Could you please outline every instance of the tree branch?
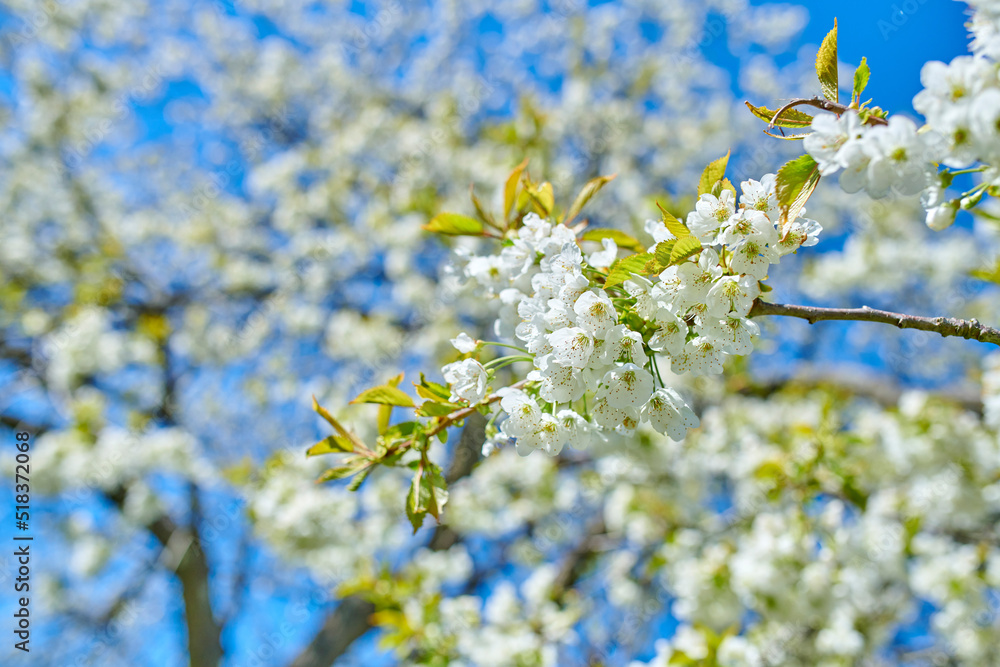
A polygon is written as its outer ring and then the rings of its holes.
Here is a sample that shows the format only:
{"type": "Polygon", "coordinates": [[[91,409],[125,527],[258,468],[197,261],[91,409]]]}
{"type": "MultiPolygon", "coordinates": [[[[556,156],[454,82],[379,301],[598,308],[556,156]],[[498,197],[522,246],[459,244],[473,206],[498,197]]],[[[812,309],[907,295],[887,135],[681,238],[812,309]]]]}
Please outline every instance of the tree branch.
{"type": "MultiPolygon", "coordinates": [[[[221,628],[214,616],[211,606],[209,592],[209,581],[210,567],[198,535],[182,529],[167,515],[163,514],[147,524],[147,528],[168,552],[168,557],[174,561],[171,565],[181,584],[185,613],[185,621],[188,634],[189,663],[191,667],[215,667],[221,663],[223,655],[220,639],[221,628]]],[[[123,487],[112,491],[105,491],[104,495],[121,510],[124,506],[127,490],[123,487]]]]}
{"type": "MultiPolygon", "coordinates": [[[[352,595],[344,598],[336,608],[328,614],[323,624],[308,646],[291,662],[290,667],[328,667],[347,650],[354,641],[371,629],[370,617],[376,610],[375,605],[359,595],[352,595]]],[[[485,437],[486,418],[472,406],[448,415],[449,424],[464,418],[465,422],[459,442],[456,447],[446,478],[449,485],[470,474],[475,464],[481,457],[481,450],[485,437]]],[[[447,525],[438,525],[428,545],[429,549],[436,551],[447,550],[459,541],[459,535],[447,525]]],[[[500,397],[489,397],[491,402],[500,397]]]]}
{"type": "MultiPolygon", "coordinates": [[[[786,111],[797,106],[806,105],[814,107],[840,115],[847,111],[852,107],[835,102],[816,97],[812,98],[801,98],[792,100],[777,110],[769,124],[768,129],[773,129],[780,116],[786,111]]],[[[888,120],[875,115],[870,115],[865,122],[870,125],[888,125],[888,120]]]]}
{"type": "Polygon", "coordinates": [[[774,315],[794,317],[807,320],[812,324],[818,321],[833,320],[875,322],[893,325],[901,329],[915,329],[937,333],[944,337],[955,336],[1000,346],[1000,330],[979,323],[976,319],[964,320],[955,318],[915,316],[873,309],[866,306],[854,309],[840,308],[827,308],[770,303],[756,300],[748,316],[753,317],[774,315]]]}

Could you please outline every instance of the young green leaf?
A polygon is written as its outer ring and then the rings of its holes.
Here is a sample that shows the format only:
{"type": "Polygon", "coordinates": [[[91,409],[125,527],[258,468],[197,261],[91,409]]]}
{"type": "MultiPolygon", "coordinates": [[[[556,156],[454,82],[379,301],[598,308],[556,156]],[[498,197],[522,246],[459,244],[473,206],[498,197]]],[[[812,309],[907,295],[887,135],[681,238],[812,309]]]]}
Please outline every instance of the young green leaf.
{"type": "Polygon", "coordinates": [[[793,135],[775,134],[765,129],[763,133],[770,137],[777,139],[788,141],[794,141],[803,139],[811,133],[802,133],[793,135]]]}
{"type": "Polygon", "coordinates": [[[356,492],[374,468],[374,466],[369,466],[362,469],[351,481],[346,488],[350,492],[356,492]]]}
{"type": "Polygon", "coordinates": [[[861,63],[856,70],[854,75],[852,101],[856,103],[860,103],[860,97],[867,85],[870,75],[870,70],[865,57],[862,57],[861,63]]]}
{"type": "Polygon", "coordinates": [[[1000,258],[994,260],[994,266],[987,268],[981,268],[970,271],[970,275],[975,278],[985,281],[1000,284],[1000,258]]]}
{"type": "MultiPolygon", "coordinates": [[[[654,254],[656,262],[664,267],[668,266],[670,263],[673,249],[679,241],[674,239],[669,240],[658,243],[654,249],[654,254]]],[[[692,238],[694,237],[686,236],[685,238],[692,238]]]]}
{"type": "Polygon", "coordinates": [[[728,178],[723,178],[722,180],[717,182],[712,190],[712,194],[717,197],[721,196],[722,191],[727,190],[733,194],[733,202],[737,201],[738,196],[735,188],[728,178]]]}
{"type": "Polygon", "coordinates": [[[417,421],[408,421],[395,424],[387,430],[382,439],[388,441],[400,438],[406,438],[420,432],[421,423],[417,421]]]}
{"type": "Polygon", "coordinates": [[[446,482],[440,471],[440,468],[434,464],[428,464],[421,478],[421,498],[426,497],[426,509],[435,519],[440,520],[440,516],[445,504],[447,503],[449,495],[446,482]]]}
{"type": "Polygon", "coordinates": [[[642,274],[647,263],[655,257],[650,253],[636,254],[617,260],[610,269],[609,274],[605,281],[604,288],[606,289],[620,284],[632,278],[632,273],[642,274]]]}
{"type": "Polygon", "coordinates": [[[365,450],[366,448],[360,438],[341,425],[326,409],[319,405],[314,395],[313,398],[313,409],[337,431],[341,436],[350,441],[353,445],[355,450],[365,450]]]}
{"type": "Polygon", "coordinates": [[[661,212],[663,221],[668,230],[673,234],[675,238],[680,239],[691,235],[691,233],[685,224],[672,215],[669,211],[657,202],[657,205],[661,212]]]}
{"type": "Polygon", "coordinates": [[[720,181],[724,176],[730,155],[730,151],[727,151],[726,155],[712,162],[704,169],[699,182],[698,189],[698,196],[708,193],[710,193],[716,182],[720,181]]]}
{"type": "Polygon", "coordinates": [[[420,384],[413,383],[419,396],[426,399],[438,402],[447,402],[450,398],[450,390],[446,387],[438,383],[427,380],[424,374],[420,373],[420,384]]]}
{"type": "Polygon", "coordinates": [[[829,101],[837,102],[839,86],[838,79],[837,28],[837,22],[835,18],[833,28],[825,37],[818,51],[815,65],[817,74],[823,94],[829,101]]]}
{"type": "Polygon", "coordinates": [[[412,398],[396,387],[386,384],[363,391],[360,395],[351,402],[352,404],[361,403],[370,403],[406,407],[416,407],[412,398]]]}
{"type": "Polygon", "coordinates": [[[425,230],[440,234],[451,235],[463,235],[478,236],[483,234],[484,228],[483,223],[471,217],[455,213],[444,212],[434,216],[428,224],[423,226],[425,230]]]}
{"type": "Polygon", "coordinates": [[[348,439],[341,436],[335,436],[331,435],[318,442],[306,451],[306,457],[328,454],[331,453],[349,453],[354,451],[353,443],[348,439]]]}
{"type": "Polygon", "coordinates": [[[460,408],[461,406],[449,403],[442,403],[431,400],[427,400],[417,408],[417,414],[421,416],[430,417],[445,416],[460,408]]]}
{"type": "MultiPolygon", "coordinates": [[[[378,408],[377,423],[377,430],[379,434],[384,434],[388,426],[391,416],[393,405],[389,404],[383,404],[378,408]]],[[[404,378],[404,373],[401,373],[390,379],[387,384],[392,387],[397,387],[404,378]]]]}
{"type": "Polygon", "coordinates": [[[776,196],[781,212],[781,222],[783,226],[787,223],[795,220],[799,213],[814,190],[820,178],[818,164],[810,155],[804,155],[785,164],[778,172],[776,180],[776,196]]]}
{"type": "Polygon", "coordinates": [[[319,483],[349,477],[358,473],[370,466],[370,462],[367,458],[359,456],[346,458],[341,465],[330,468],[320,475],[317,481],[319,483]]]}
{"type": "Polygon", "coordinates": [[[676,264],[693,255],[696,254],[702,250],[702,245],[698,238],[691,236],[678,240],[671,250],[670,261],[671,265],[676,264]]]}
{"type": "Polygon", "coordinates": [[[654,258],[649,260],[644,267],[642,274],[647,275],[660,274],[670,263],[671,252],[677,239],[671,239],[658,243],[655,247],[652,253],[654,258]]]}
{"type": "Polygon", "coordinates": [[[539,215],[545,218],[550,216],[554,208],[554,195],[552,186],[550,182],[545,182],[537,186],[529,186],[526,191],[538,210],[539,215]]]}
{"type": "MultiPolygon", "coordinates": [[[[445,479],[440,473],[436,473],[432,478],[432,491],[435,498],[435,503],[439,513],[442,512],[449,499],[449,493],[445,479]]],[[[440,515],[435,517],[439,519],[440,515]]]]}
{"type": "Polygon", "coordinates": [[[581,240],[588,241],[600,241],[605,238],[609,238],[613,240],[618,247],[639,251],[643,250],[644,246],[635,238],[619,230],[604,228],[591,228],[582,235],[581,240]]]}
{"type": "Polygon", "coordinates": [[[509,220],[516,200],[516,194],[518,185],[522,174],[528,163],[528,157],[523,162],[512,170],[506,182],[504,190],[504,220],[509,220]]]}
{"type": "Polygon", "coordinates": [[[448,499],[447,485],[439,467],[435,465],[422,460],[418,466],[411,483],[406,500],[406,512],[415,533],[422,525],[425,517],[428,513],[440,520],[441,512],[448,499]]]}
{"type": "Polygon", "coordinates": [[[592,179],[583,187],[566,214],[563,223],[568,226],[576,217],[587,203],[598,193],[601,188],[617,176],[614,174],[607,176],[602,176],[592,179]]]}
{"type": "Polygon", "coordinates": [[[481,221],[488,224],[495,225],[492,215],[486,211],[481,202],[475,193],[473,185],[470,185],[470,197],[477,215],[481,221]]]}
{"type": "Polygon", "coordinates": [[[422,510],[418,509],[419,505],[419,480],[416,475],[412,482],[406,498],[405,506],[406,514],[413,528],[413,534],[416,534],[419,529],[422,525],[426,514],[426,509],[422,510]]]}
{"type": "Polygon", "coordinates": [[[755,106],[747,101],[746,105],[754,115],[769,124],[773,122],[775,126],[787,128],[798,129],[807,128],[811,126],[813,116],[795,109],[786,109],[776,121],[775,118],[778,110],[772,110],[762,106],[755,106]]]}

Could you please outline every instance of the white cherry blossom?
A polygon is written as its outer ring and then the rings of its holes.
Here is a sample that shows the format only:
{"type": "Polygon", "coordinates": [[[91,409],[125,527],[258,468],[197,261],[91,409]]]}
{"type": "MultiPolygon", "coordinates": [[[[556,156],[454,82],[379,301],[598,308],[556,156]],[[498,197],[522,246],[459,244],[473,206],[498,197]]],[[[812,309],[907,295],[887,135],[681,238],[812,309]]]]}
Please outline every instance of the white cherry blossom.
{"type": "Polygon", "coordinates": [[[633,363],[627,363],[606,373],[602,381],[602,386],[597,396],[606,398],[610,406],[621,409],[632,408],[638,409],[649,399],[654,387],[654,381],[652,376],[648,371],[633,363]]]}
{"type": "Polygon", "coordinates": [[[552,359],[558,364],[580,369],[586,366],[594,349],[594,341],[593,336],[580,327],[563,327],[546,336],[553,350],[552,359]]]}
{"type": "Polygon", "coordinates": [[[478,341],[474,340],[466,333],[462,332],[455,338],[450,341],[454,348],[461,353],[465,354],[473,352],[478,346],[478,341]]]}
{"type": "Polygon", "coordinates": [[[603,338],[608,330],[616,323],[617,314],[611,299],[602,291],[590,290],[580,296],[573,307],[578,317],[578,324],[591,335],[597,338],[603,338]]]}
{"type": "Polygon", "coordinates": [[[676,441],[682,440],[689,429],[698,427],[700,422],[696,415],[675,390],[668,388],[656,389],[641,410],[641,417],[644,421],[648,421],[654,429],[676,441]]]}
{"type": "Polygon", "coordinates": [[[614,240],[608,237],[601,239],[603,250],[595,252],[587,256],[586,260],[589,265],[599,268],[606,268],[613,264],[618,255],[618,247],[614,240]]]}
{"type": "Polygon", "coordinates": [[[445,380],[451,387],[452,393],[450,401],[464,400],[474,405],[485,399],[488,380],[486,371],[480,362],[474,359],[466,359],[448,364],[442,368],[445,380]]]}

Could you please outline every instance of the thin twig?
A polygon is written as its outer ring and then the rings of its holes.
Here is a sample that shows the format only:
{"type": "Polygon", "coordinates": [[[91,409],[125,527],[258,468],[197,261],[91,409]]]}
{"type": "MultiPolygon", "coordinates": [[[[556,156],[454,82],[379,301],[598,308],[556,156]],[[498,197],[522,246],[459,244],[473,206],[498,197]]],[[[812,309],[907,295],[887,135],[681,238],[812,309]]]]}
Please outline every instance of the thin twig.
{"type": "Polygon", "coordinates": [[[812,324],[818,321],[833,320],[875,322],[889,324],[902,329],[915,329],[937,333],[944,337],[955,336],[1000,346],[1000,330],[979,323],[976,319],[964,320],[956,318],[916,316],[874,309],[865,306],[860,308],[826,308],[770,303],[757,300],[750,312],[750,317],[773,315],[794,317],[807,320],[812,324]]]}
{"type": "MultiPolygon", "coordinates": [[[[773,128],[780,117],[785,111],[797,106],[807,105],[840,115],[849,110],[849,106],[816,97],[814,98],[804,98],[792,100],[777,110],[768,126],[769,130],[773,128]]],[[[888,121],[880,117],[873,114],[868,117],[865,122],[871,125],[887,125],[888,121]]]]}

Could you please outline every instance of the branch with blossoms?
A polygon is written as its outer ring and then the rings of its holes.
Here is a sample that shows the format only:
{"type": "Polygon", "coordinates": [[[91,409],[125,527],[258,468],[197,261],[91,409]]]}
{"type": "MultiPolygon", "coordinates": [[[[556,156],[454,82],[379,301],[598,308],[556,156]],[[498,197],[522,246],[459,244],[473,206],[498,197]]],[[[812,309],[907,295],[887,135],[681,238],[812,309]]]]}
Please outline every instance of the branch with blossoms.
{"type": "Polygon", "coordinates": [[[771,265],[802,246],[816,244],[820,225],[804,218],[793,219],[779,234],[781,210],[776,199],[774,174],[741,183],[741,197],[725,175],[729,155],[708,164],[699,180],[697,209],[683,223],[664,207],[660,218],[645,225],[654,243],[648,245],[618,230],[588,228],[587,222],[567,226],[612,177],[600,177],[587,184],[566,210],[557,209],[550,184],[533,182],[524,163],[515,169],[504,185],[503,213],[492,217],[474,200],[478,218],[443,212],[426,226],[440,235],[501,238],[488,254],[459,256],[460,269],[472,287],[498,303],[500,315],[494,327],[498,340],[478,341],[463,333],[452,341],[461,358],[441,368],[447,387],[422,377],[413,385],[420,404],[400,387],[402,375],[362,393],[354,402],[379,404],[377,441],[373,447],[364,443],[318,404],[315,408],[337,432],[311,448],[308,454],[341,454],[341,461],[322,476],[321,481],[353,477],[350,488],[357,488],[377,465],[409,466],[415,472],[405,506],[416,530],[428,513],[437,518],[448,498],[440,469],[427,457],[431,442],[476,412],[488,416],[486,452],[511,441],[522,456],[540,450],[554,457],[566,446],[581,448],[631,435],[642,422],[677,441],[700,421],[680,393],[664,381],[662,368],[696,375],[721,372],[726,356],[748,354],[759,329],[748,317],[771,265]],[[530,364],[530,370],[511,385],[494,388],[498,370],[517,364],[530,364]],[[389,425],[394,408],[413,409],[415,419],[389,425]],[[511,354],[493,354],[495,348],[511,354]]]}
{"type": "MultiPolygon", "coordinates": [[[[739,191],[726,177],[729,153],[706,166],[699,180],[696,203],[682,220],[666,207],[644,226],[652,245],[615,229],[589,228],[588,221],[577,222],[582,209],[614,176],[602,176],[587,183],[568,208],[558,208],[551,183],[533,181],[524,162],[514,169],[502,186],[502,211],[490,213],[472,192],[473,216],[449,212],[437,214],[424,228],[439,235],[480,237],[488,245],[483,254],[456,253],[455,268],[477,294],[497,304],[494,341],[475,340],[463,332],[452,341],[459,358],[440,369],[447,386],[421,377],[413,386],[421,404],[400,388],[402,375],[362,393],[354,402],[379,404],[376,446],[368,447],[322,408],[314,406],[337,432],[309,450],[308,455],[340,453],[343,460],[321,477],[321,481],[353,477],[350,488],[357,488],[377,465],[407,466],[415,472],[404,506],[416,532],[428,513],[438,519],[449,495],[441,471],[427,456],[434,438],[446,443],[448,430],[477,412],[488,418],[484,455],[510,442],[524,457],[537,450],[554,457],[565,447],[582,448],[630,437],[642,423],[677,441],[701,422],[679,391],[665,382],[662,370],[697,376],[722,373],[726,358],[750,354],[760,330],[752,318],[767,315],[800,317],[809,321],[844,320],[880,322],[1000,345],[1000,331],[971,320],[921,317],[871,309],[831,309],[769,303],[761,299],[771,266],[800,248],[817,244],[822,225],[805,217],[805,205],[821,178],[841,170],[840,183],[849,192],[865,189],[870,196],[934,191],[961,173],[998,173],[983,166],[938,172],[941,135],[861,101],[870,73],[865,61],[857,68],[850,104],[838,101],[836,25],[821,45],[815,67],[825,99],[797,99],[774,111],[747,103],[750,111],[773,127],[812,130],[786,139],[804,138],[805,154],[785,164],[777,173],[741,182],[739,191]],[[496,387],[499,369],[518,364],[531,364],[512,384],[496,387]],[[412,409],[415,418],[390,425],[393,408],[412,409]],[[806,105],[830,113],[813,117],[797,109],[806,105]]],[[[975,206],[969,198],[996,193],[1000,185],[987,180],[946,210],[975,206]]],[[[940,159],[952,167],[972,156],[955,153],[961,143],[953,130],[952,153],[940,159]]],[[[928,225],[940,228],[940,202],[929,209],[928,225]]],[[[941,101],[930,88],[922,98],[930,108],[941,101]]],[[[947,85],[968,85],[968,71],[947,85]]]]}

